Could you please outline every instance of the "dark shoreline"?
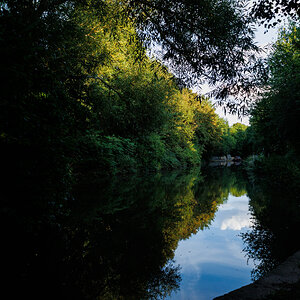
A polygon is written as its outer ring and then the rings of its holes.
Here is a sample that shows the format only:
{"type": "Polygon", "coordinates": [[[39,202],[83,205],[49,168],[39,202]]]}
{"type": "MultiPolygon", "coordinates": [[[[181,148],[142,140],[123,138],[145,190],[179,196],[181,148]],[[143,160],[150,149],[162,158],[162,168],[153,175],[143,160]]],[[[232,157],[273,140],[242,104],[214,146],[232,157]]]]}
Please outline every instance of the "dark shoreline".
{"type": "MultiPolygon", "coordinates": [[[[293,289],[293,285],[300,281],[300,250],[299,250],[291,256],[267,275],[251,284],[242,287],[238,289],[232,291],[222,296],[214,298],[214,300],[236,300],[240,299],[245,300],[267,299],[271,299],[278,292],[293,289]]],[[[293,299],[292,297],[287,299],[293,299]]]]}

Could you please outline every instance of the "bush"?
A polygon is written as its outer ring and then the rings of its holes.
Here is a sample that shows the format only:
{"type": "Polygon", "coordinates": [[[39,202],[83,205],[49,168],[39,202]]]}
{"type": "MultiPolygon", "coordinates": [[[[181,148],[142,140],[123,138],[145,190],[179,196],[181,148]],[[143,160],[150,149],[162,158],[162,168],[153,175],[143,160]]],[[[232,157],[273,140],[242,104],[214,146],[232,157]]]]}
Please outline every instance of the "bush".
{"type": "Polygon", "coordinates": [[[250,179],[254,180],[255,177],[261,180],[268,180],[275,187],[288,190],[295,191],[299,190],[300,174],[300,166],[297,157],[287,156],[274,155],[267,157],[260,155],[256,155],[247,158],[244,163],[244,167],[246,170],[250,179]]]}
{"type": "Polygon", "coordinates": [[[98,131],[93,133],[89,133],[79,139],[77,150],[78,155],[77,164],[79,170],[90,171],[96,171],[112,174],[123,172],[135,172],[137,167],[136,154],[136,144],[129,139],[113,136],[102,136],[98,131]]]}

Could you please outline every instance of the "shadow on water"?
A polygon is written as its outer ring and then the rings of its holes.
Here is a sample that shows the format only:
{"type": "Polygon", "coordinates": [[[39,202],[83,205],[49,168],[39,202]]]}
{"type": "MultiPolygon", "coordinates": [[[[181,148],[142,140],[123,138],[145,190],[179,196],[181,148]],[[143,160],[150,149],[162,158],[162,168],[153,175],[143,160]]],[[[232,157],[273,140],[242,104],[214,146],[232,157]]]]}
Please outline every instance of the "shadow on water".
{"type": "Polygon", "coordinates": [[[13,298],[18,295],[29,295],[33,298],[40,298],[85,299],[136,299],[162,298],[178,287],[180,280],[179,269],[172,261],[178,241],[188,237],[200,227],[204,227],[213,217],[217,205],[209,201],[196,201],[194,187],[203,180],[198,170],[187,174],[176,173],[143,177],[115,178],[103,180],[93,178],[93,181],[86,179],[76,185],[70,194],[51,189],[51,181],[37,178],[34,185],[32,180],[11,190],[6,191],[4,205],[1,210],[2,224],[7,228],[5,236],[5,256],[8,263],[5,270],[7,282],[13,283],[10,292],[13,298]]]}
{"type": "Polygon", "coordinates": [[[267,177],[262,178],[252,178],[252,183],[248,182],[247,190],[250,200],[250,208],[253,218],[253,225],[250,231],[241,235],[245,244],[245,252],[249,258],[253,259],[256,265],[252,272],[252,279],[255,280],[260,278],[269,272],[293,254],[300,249],[299,231],[300,225],[300,200],[299,191],[277,182],[276,184],[267,177]]]}
{"type": "MultiPolygon", "coordinates": [[[[188,173],[175,172],[141,177],[135,176],[123,178],[118,177],[102,179],[96,178],[84,178],[73,187],[72,192],[67,192],[62,188],[51,188],[51,181],[37,178],[34,184],[30,181],[4,193],[4,205],[1,210],[2,226],[7,229],[4,236],[6,242],[4,247],[7,266],[5,270],[7,282],[12,297],[30,295],[31,299],[35,298],[68,299],[155,299],[164,298],[180,287],[180,269],[172,260],[179,241],[188,238],[199,230],[209,226],[218,208],[228,197],[229,193],[235,196],[243,195],[247,191],[250,196],[254,213],[264,231],[270,225],[273,234],[270,240],[267,234],[261,237],[260,226],[244,236],[248,255],[265,261],[259,271],[269,264],[266,256],[280,253],[269,249],[265,257],[261,246],[270,247],[285,240],[273,238],[277,232],[286,234],[287,230],[293,230],[289,213],[283,213],[284,203],[270,201],[264,190],[251,186],[241,172],[225,168],[221,169],[194,170],[188,173]],[[275,225],[272,214],[278,215],[280,226],[275,225]],[[282,228],[283,224],[289,229],[282,228]]],[[[294,213],[294,208],[290,207],[290,213],[294,213]]]]}

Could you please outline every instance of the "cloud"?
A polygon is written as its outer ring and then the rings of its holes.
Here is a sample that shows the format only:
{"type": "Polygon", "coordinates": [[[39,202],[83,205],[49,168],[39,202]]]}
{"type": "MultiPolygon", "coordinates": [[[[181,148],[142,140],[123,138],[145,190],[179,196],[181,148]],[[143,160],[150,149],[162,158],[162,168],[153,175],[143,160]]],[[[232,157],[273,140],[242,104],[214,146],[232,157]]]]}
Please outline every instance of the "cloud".
{"type": "Polygon", "coordinates": [[[250,217],[249,211],[249,207],[248,203],[249,199],[247,196],[235,197],[230,195],[227,202],[220,206],[218,211],[216,215],[216,219],[214,225],[212,226],[217,227],[223,230],[232,230],[236,231],[244,228],[248,228],[252,225],[252,221],[250,217]]]}
{"type": "Polygon", "coordinates": [[[240,230],[245,227],[250,227],[251,225],[251,220],[248,215],[240,214],[239,215],[235,215],[228,219],[223,220],[223,221],[220,228],[221,228],[221,230],[231,229],[232,230],[240,230]]]}
{"type": "Polygon", "coordinates": [[[247,261],[242,251],[243,247],[243,242],[238,231],[246,227],[250,227],[251,221],[249,211],[249,199],[247,196],[235,197],[230,195],[227,202],[220,206],[213,223],[210,227],[193,235],[187,240],[180,241],[175,253],[175,257],[176,263],[180,264],[182,268],[182,272],[186,274],[194,274],[193,276],[198,278],[205,274],[215,271],[215,268],[208,267],[208,264],[221,267],[220,271],[226,266],[230,268],[241,269],[251,269],[251,263],[247,266],[247,261]]]}

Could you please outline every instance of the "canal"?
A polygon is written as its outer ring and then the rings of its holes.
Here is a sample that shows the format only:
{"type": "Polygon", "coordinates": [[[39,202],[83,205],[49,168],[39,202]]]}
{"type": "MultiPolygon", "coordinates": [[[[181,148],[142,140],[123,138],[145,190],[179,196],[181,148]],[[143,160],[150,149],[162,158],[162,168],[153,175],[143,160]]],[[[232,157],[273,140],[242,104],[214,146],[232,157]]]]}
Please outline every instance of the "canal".
{"type": "Polygon", "coordinates": [[[265,180],[249,179],[241,168],[231,167],[198,169],[181,172],[173,172],[105,178],[91,177],[80,180],[64,198],[54,194],[49,186],[48,193],[42,196],[38,185],[30,188],[31,198],[19,197],[7,204],[5,217],[1,219],[6,226],[9,249],[6,254],[8,265],[7,278],[13,279],[18,288],[9,290],[13,299],[21,290],[23,295],[29,294],[33,298],[66,299],[192,299],[208,300],[240,287],[264,275],[299,248],[299,242],[296,238],[299,226],[299,205],[297,196],[288,193],[284,190],[277,190],[265,180]]]}

